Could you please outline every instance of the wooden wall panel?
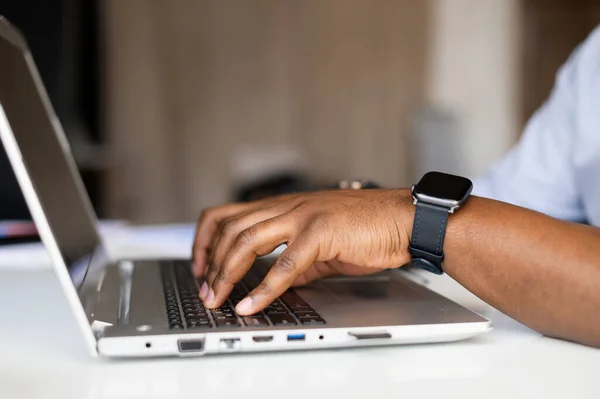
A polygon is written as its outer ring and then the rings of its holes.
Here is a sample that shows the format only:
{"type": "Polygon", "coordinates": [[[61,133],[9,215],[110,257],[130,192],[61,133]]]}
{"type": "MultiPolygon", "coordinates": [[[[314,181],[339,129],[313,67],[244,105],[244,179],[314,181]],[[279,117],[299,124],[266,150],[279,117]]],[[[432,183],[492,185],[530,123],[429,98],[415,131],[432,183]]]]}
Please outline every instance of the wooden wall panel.
{"type": "Polygon", "coordinates": [[[264,146],[295,145],[307,153],[314,176],[331,179],[366,176],[394,186],[409,184],[410,170],[409,132],[411,114],[423,103],[427,40],[428,0],[257,0],[253,1],[215,0],[108,0],[104,7],[105,45],[105,124],[117,161],[109,192],[112,216],[153,223],[192,220],[203,207],[228,201],[232,183],[231,158],[245,144],[264,146]]]}

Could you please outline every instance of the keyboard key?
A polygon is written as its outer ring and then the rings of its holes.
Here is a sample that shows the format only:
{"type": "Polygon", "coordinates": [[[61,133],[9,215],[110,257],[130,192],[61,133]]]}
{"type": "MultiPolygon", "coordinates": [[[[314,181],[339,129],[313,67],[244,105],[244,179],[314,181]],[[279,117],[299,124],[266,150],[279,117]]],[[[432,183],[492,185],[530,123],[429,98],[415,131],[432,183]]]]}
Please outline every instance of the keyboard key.
{"type": "Polygon", "coordinates": [[[321,319],[321,317],[317,314],[313,314],[311,315],[306,315],[298,318],[302,322],[305,320],[311,320],[321,319]]]}
{"type": "Polygon", "coordinates": [[[248,317],[243,317],[243,320],[246,325],[250,327],[255,326],[267,326],[269,325],[268,321],[264,318],[263,317],[247,316],[248,317]]]}
{"type": "Polygon", "coordinates": [[[199,312],[206,313],[206,310],[203,308],[199,306],[183,306],[184,312],[189,313],[194,313],[199,312]]]}
{"type": "Polygon", "coordinates": [[[293,314],[300,318],[307,316],[312,316],[319,317],[319,315],[315,312],[311,310],[303,310],[299,311],[294,311],[293,314]]]}
{"type": "Polygon", "coordinates": [[[194,320],[187,320],[187,324],[188,326],[201,325],[210,325],[212,324],[210,320],[206,319],[196,319],[194,320]]]}
{"type": "Polygon", "coordinates": [[[301,324],[304,325],[321,325],[325,324],[325,320],[324,320],[321,318],[314,319],[310,318],[312,319],[300,319],[301,324]]]}
{"type": "Polygon", "coordinates": [[[226,320],[217,320],[216,323],[218,327],[240,327],[239,321],[236,319],[228,319],[226,320]]]}
{"type": "Polygon", "coordinates": [[[219,314],[221,315],[216,315],[214,316],[215,320],[236,320],[236,318],[234,314],[219,314]]]}
{"type": "Polygon", "coordinates": [[[188,307],[183,307],[184,312],[187,313],[206,313],[206,310],[202,309],[204,308],[190,306],[188,307]]]}
{"type": "Polygon", "coordinates": [[[249,291],[244,281],[236,284],[225,304],[219,308],[210,310],[205,308],[199,297],[199,281],[192,276],[190,262],[185,261],[181,262],[164,262],[161,266],[165,302],[168,322],[171,329],[225,327],[266,327],[272,324],[278,326],[292,326],[298,323],[294,315],[305,325],[317,325],[326,323],[299,295],[292,290],[285,293],[266,308],[263,312],[250,316],[238,319],[233,307],[246,297],[249,291]],[[290,314],[290,309],[295,315],[290,314]]]}
{"type": "Polygon", "coordinates": [[[207,317],[208,315],[206,312],[202,311],[186,311],[185,313],[186,317],[207,317]]]}
{"type": "Polygon", "coordinates": [[[227,306],[221,306],[223,307],[212,309],[211,311],[214,313],[229,313],[233,312],[233,309],[231,307],[227,306]]]}
{"type": "Polygon", "coordinates": [[[204,320],[202,321],[192,322],[188,322],[188,327],[191,328],[209,327],[213,327],[212,326],[209,320],[204,320]]]}
{"type": "Polygon", "coordinates": [[[188,323],[197,322],[210,322],[210,318],[206,317],[194,316],[196,317],[186,318],[186,320],[188,323]]]}
{"type": "Polygon", "coordinates": [[[183,307],[198,308],[204,308],[202,304],[199,302],[186,302],[182,304],[183,307]]]}
{"type": "Polygon", "coordinates": [[[232,313],[234,312],[234,310],[230,308],[225,309],[221,308],[212,310],[211,311],[213,314],[218,315],[232,313]]]}
{"type": "Polygon", "coordinates": [[[285,315],[289,314],[288,312],[282,309],[280,310],[267,310],[265,313],[270,316],[270,315],[287,314],[285,315]]]}
{"type": "Polygon", "coordinates": [[[269,317],[271,321],[274,325],[280,326],[285,325],[296,325],[296,321],[295,320],[291,315],[287,314],[272,314],[274,315],[269,315],[269,317]]]}
{"type": "Polygon", "coordinates": [[[308,307],[308,305],[296,292],[288,290],[281,295],[280,299],[287,305],[291,308],[298,307],[308,307]]]}

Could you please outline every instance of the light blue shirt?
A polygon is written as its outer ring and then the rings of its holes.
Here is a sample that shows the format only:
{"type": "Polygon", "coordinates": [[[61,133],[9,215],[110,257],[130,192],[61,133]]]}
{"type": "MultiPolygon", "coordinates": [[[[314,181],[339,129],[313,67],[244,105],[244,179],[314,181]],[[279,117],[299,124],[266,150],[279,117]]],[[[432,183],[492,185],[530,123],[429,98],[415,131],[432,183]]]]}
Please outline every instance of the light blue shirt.
{"type": "Polygon", "coordinates": [[[474,183],[474,194],[529,208],[557,218],[600,226],[600,26],[574,52],[558,73],[556,83],[550,98],[534,115],[528,123],[519,143],[483,178],[474,183]]]}

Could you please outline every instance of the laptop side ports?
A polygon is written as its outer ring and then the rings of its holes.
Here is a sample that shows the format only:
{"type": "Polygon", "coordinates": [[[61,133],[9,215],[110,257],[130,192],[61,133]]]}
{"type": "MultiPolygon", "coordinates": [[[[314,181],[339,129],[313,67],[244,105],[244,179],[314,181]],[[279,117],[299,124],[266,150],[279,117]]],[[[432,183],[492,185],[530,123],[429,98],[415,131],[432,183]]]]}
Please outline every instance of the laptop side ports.
{"type": "Polygon", "coordinates": [[[304,341],[306,337],[304,333],[293,333],[287,335],[287,340],[288,342],[293,341],[304,341]]]}
{"type": "Polygon", "coordinates": [[[273,341],[274,337],[272,335],[270,336],[253,336],[253,341],[259,343],[269,342],[273,341]]]}
{"type": "Polygon", "coordinates": [[[194,339],[192,340],[179,340],[178,342],[178,346],[179,352],[183,353],[200,352],[204,349],[204,339],[194,339]]]}
{"type": "Polygon", "coordinates": [[[220,340],[220,351],[223,352],[236,352],[240,350],[241,348],[241,343],[239,338],[224,338],[220,340]]]}

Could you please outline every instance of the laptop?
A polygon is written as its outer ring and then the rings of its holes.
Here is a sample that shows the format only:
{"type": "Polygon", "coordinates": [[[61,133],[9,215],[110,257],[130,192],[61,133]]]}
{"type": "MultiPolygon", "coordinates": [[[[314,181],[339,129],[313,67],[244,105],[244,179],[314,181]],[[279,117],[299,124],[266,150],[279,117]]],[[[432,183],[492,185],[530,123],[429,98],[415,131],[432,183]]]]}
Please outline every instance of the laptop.
{"type": "Polygon", "coordinates": [[[24,38],[7,20],[0,17],[0,136],[39,233],[51,258],[54,270],[91,353],[108,357],[196,356],[242,352],[278,351],[458,341],[491,330],[490,321],[406,278],[402,272],[392,271],[366,277],[331,277],[301,288],[290,289],[263,311],[250,317],[239,317],[233,308],[264,276],[274,258],[261,257],[221,308],[209,310],[204,307],[198,296],[199,282],[191,275],[190,259],[110,259],[97,229],[97,220],[79,175],[59,120],[55,114],[24,38]]]}

